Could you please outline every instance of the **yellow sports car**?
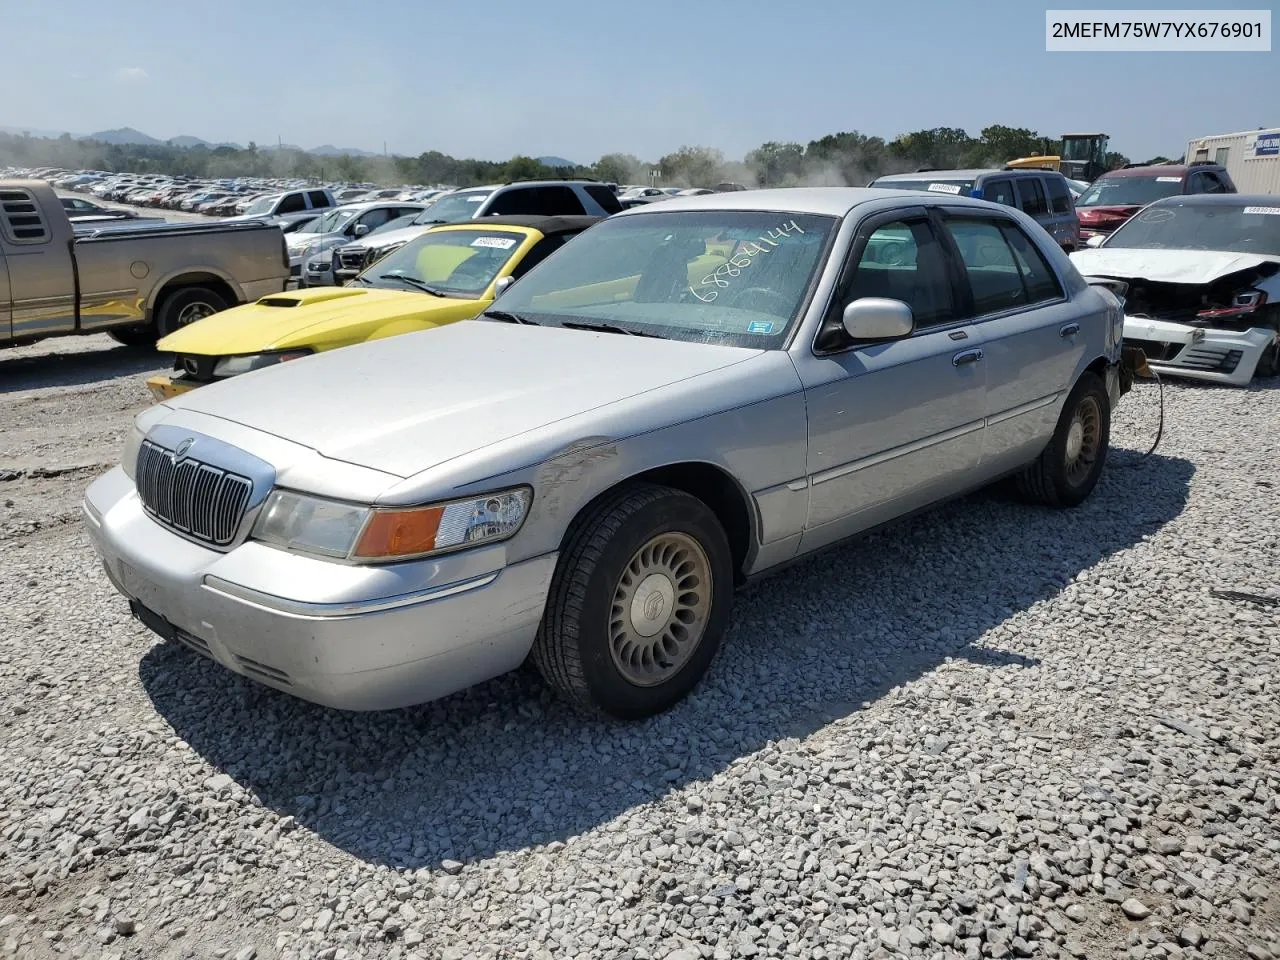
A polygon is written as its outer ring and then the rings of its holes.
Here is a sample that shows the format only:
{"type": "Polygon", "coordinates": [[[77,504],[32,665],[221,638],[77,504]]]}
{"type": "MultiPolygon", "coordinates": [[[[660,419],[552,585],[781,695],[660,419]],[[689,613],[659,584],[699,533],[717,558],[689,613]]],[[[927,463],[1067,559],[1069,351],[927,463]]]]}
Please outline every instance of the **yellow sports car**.
{"type": "Polygon", "coordinates": [[[374,339],[437,327],[477,316],[493,302],[500,281],[505,277],[518,278],[568,240],[602,218],[582,216],[563,217],[507,216],[436,226],[368,267],[348,285],[287,291],[192,322],[158,341],[157,350],[175,355],[174,375],[149,377],[146,384],[159,401],[205,384],[308,355],[374,339]]]}

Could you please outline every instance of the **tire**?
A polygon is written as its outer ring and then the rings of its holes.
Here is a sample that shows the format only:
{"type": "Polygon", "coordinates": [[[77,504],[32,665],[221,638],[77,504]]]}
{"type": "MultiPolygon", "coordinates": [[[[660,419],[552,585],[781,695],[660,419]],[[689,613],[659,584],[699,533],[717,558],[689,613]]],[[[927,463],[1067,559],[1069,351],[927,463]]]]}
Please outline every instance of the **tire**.
{"type": "Polygon", "coordinates": [[[1085,371],[1068,396],[1051,440],[1038,458],[1015,478],[1021,495],[1032,501],[1056,508],[1075,507],[1087,499],[1096,485],[1105,465],[1109,445],[1110,403],[1104,381],[1094,373],[1085,371]]]}
{"type": "Polygon", "coordinates": [[[155,324],[159,337],[164,337],[190,323],[225,309],[227,304],[221,295],[205,287],[185,287],[168,294],[163,300],[156,312],[155,324]]]}
{"type": "Polygon", "coordinates": [[[148,325],[138,325],[116,328],[108,331],[109,335],[120,344],[133,347],[153,346],[158,338],[154,326],[148,325]]]}
{"type": "Polygon", "coordinates": [[[733,595],[733,562],[726,534],[712,511],[699,499],[666,486],[630,484],[601,499],[574,522],[552,579],[547,606],[532,649],[532,659],[548,684],[580,708],[622,720],[636,720],[663,712],[687,695],[704,675],[720,646],[728,621],[733,595]]]}
{"type": "Polygon", "coordinates": [[[1277,337],[1263,352],[1257,363],[1254,374],[1254,378],[1268,378],[1277,376],[1280,371],[1280,332],[1277,337]]]}

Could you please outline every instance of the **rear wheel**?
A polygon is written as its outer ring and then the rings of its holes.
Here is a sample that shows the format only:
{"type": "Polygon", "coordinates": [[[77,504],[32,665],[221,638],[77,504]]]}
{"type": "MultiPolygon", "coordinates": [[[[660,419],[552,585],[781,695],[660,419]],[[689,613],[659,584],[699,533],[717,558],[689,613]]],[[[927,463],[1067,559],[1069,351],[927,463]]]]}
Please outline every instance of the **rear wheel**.
{"type": "Polygon", "coordinates": [[[732,560],[727,538],[714,513],[701,501],[681,491],[650,484],[634,484],[607,497],[576,523],[560,558],[531,657],[548,683],[580,706],[624,720],[638,719],[667,710],[691,691],[711,663],[726,628],[732,597],[732,560]]]}
{"type": "Polygon", "coordinates": [[[156,313],[156,326],[159,336],[163,337],[185,326],[225,309],[227,305],[224,299],[217,293],[205,287],[186,287],[173,292],[166,296],[156,313]]]}
{"type": "Polygon", "coordinates": [[[1094,373],[1085,371],[1069,395],[1051,440],[1041,455],[1016,478],[1019,491],[1030,500],[1054,507],[1074,507],[1087,499],[1097,483],[1105,464],[1109,446],[1110,400],[1103,380],[1094,373]]]}

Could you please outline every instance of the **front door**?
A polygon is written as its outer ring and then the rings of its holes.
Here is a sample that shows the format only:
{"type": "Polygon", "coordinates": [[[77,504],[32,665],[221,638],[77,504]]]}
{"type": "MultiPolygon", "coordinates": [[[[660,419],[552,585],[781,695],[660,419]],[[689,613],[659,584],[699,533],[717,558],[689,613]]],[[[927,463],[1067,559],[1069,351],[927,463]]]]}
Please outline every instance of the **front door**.
{"type": "Polygon", "coordinates": [[[958,318],[958,272],[923,208],[913,207],[873,218],[859,229],[847,268],[812,354],[799,354],[796,364],[805,388],[808,416],[810,509],[800,551],[807,552],[876,525],[964,489],[980,457],[986,399],[986,366],[978,328],[958,318]],[[850,343],[840,321],[845,305],[861,297],[888,297],[910,305],[917,329],[907,338],[884,342],[850,343]]]}

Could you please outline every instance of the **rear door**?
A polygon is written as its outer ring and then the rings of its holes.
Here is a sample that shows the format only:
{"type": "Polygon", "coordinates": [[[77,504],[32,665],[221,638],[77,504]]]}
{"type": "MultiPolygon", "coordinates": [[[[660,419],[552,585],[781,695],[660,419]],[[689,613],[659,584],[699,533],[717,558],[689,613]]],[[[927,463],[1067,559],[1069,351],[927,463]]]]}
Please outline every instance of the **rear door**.
{"type": "Polygon", "coordinates": [[[871,218],[861,225],[814,350],[795,357],[805,390],[808,419],[810,508],[801,551],[815,549],[965,489],[979,460],[986,402],[986,365],[977,328],[961,319],[956,267],[923,206],[911,206],[871,218]],[[846,304],[865,297],[886,297],[906,302],[912,309],[917,329],[907,338],[888,342],[849,343],[840,322],[846,304]]]}
{"type": "Polygon", "coordinates": [[[1088,343],[1079,308],[1066,297],[1066,289],[1031,235],[1012,218],[993,211],[940,211],[938,217],[948,242],[953,245],[964,268],[965,287],[961,315],[976,327],[987,355],[988,379],[981,471],[984,476],[996,476],[1031,460],[1047,442],[1088,343]]]}

